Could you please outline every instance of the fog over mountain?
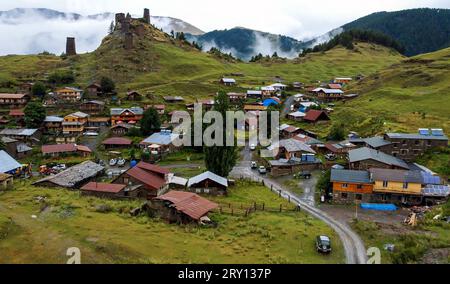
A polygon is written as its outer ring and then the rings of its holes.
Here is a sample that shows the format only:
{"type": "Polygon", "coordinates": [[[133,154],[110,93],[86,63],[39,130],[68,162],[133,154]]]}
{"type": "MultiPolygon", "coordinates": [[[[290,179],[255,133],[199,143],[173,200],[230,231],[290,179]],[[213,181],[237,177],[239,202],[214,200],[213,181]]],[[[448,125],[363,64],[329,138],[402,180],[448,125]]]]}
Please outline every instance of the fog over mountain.
{"type": "MultiPolygon", "coordinates": [[[[65,13],[49,9],[37,8],[21,9],[20,8],[7,11],[0,11],[0,34],[2,38],[0,42],[0,55],[13,54],[33,54],[45,51],[57,54],[62,53],[65,49],[65,43],[66,37],[71,36],[76,37],[77,52],[82,53],[95,50],[100,44],[102,39],[107,35],[109,26],[114,19],[114,13],[105,13],[86,16],[74,13],[65,13]]],[[[181,20],[168,17],[153,16],[151,20],[153,24],[167,32],[173,31],[181,31],[196,34],[203,34],[201,30],[181,20]]]]}

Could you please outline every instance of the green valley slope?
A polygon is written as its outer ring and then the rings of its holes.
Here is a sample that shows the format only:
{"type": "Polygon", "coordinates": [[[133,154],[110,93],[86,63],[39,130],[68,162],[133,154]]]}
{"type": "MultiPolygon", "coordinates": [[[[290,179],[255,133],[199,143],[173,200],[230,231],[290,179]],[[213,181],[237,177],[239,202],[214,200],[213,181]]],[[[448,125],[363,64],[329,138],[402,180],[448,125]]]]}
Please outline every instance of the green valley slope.
{"type": "Polygon", "coordinates": [[[345,123],[348,127],[366,134],[381,133],[385,131],[417,131],[419,127],[442,128],[448,133],[450,129],[450,76],[450,48],[410,58],[382,70],[369,77],[352,87],[352,91],[362,96],[337,108],[337,113],[332,117],[345,123]],[[374,127],[375,123],[380,127],[374,127]]]}

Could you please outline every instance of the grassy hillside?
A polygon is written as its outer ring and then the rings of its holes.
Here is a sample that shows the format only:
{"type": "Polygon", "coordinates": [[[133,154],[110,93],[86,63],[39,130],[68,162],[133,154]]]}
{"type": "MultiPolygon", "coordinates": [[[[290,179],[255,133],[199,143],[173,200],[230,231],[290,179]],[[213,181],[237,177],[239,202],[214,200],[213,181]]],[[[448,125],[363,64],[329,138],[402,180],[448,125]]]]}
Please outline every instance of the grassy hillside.
{"type": "Polygon", "coordinates": [[[382,70],[353,86],[352,91],[361,94],[360,98],[351,101],[337,108],[337,113],[332,117],[346,123],[348,127],[363,132],[404,131],[416,131],[421,127],[445,128],[446,133],[450,132],[450,95],[448,91],[450,87],[450,48],[410,58],[382,70]]]}
{"type": "MultiPolygon", "coordinates": [[[[129,210],[140,205],[140,201],[113,201],[87,197],[81,197],[79,193],[66,190],[39,188],[22,181],[16,183],[16,190],[0,194],[0,263],[57,263],[62,264],[67,261],[66,250],[71,247],[80,247],[82,263],[249,263],[344,263],[344,252],[336,234],[322,222],[301,212],[257,212],[247,217],[216,213],[210,216],[220,225],[216,228],[200,228],[193,226],[170,225],[161,220],[144,216],[132,217],[128,214],[129,210]],[[333,239],[334,251],[328,257],[315,252],[314,241],[317,234],[327,234],[333,239]],[[111,212],[102,213],[98,206],[109,207],[111,212]],[[37,201],[38,196],[45,197],[45,201],[37,201]]],[[[236,204],[236,209],[240,204],[265,203],[266,207],[279,208],[281,203],[286,208],[294,208],[284,200],[260,185],[244,183],[232,188],[228,197],[216,197],[215,202],[236,204]]]]}

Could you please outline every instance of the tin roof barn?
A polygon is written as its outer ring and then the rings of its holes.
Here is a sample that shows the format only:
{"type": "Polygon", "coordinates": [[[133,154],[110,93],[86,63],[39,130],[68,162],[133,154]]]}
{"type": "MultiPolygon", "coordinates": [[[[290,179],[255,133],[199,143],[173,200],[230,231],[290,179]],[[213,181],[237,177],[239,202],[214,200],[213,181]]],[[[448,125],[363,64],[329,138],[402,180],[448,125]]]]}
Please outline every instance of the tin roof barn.
{"type": "Polygon", "coordinates": [[[0,173],[14,173],[17,169],[22,167],[23,166],[19,163],[7,153],[5,151],[1,150],[0,153],[0,173]]]}
{"type": "Polygon", "coordinates": [[[71,189],[75,189],[81,187],[90,180],[98,175],[103,172],[105,168],[91,161],[86,161],[65,170],[55,175],[47,177],[38,181],[33,184],[38,185],[54,187],[62,187],[71,189]]]}

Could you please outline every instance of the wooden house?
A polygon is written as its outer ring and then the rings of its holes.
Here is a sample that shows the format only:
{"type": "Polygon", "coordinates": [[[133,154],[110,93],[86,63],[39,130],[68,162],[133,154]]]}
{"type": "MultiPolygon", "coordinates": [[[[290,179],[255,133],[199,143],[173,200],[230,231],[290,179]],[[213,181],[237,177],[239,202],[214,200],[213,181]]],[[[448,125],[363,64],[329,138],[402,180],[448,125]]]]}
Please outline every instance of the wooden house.
{"type": "Polygon", "coordinates": [[[136,91],[128,91],[126,95],[126,99],[130,101],[138,101],[142,100],[143,96],[138,92],[136,91]]]}
{"type": "Polygon", "coordinates": [[[349,165],[350,169],[357,170],[367,170],[371,168],[401,169],[409,169],[409,166],[402,160],[377,150],[365,147],[352,150],[348,152],[349,165]]]}
{"type": "Polygon", "coordinates": [[[112,136],[125,136],[128,134],[129,130],[137,126],[131,124],[125,123],[119,123],[121,124],[117,124],[111,127],[110,131],[112,136]]]}
{"type": "Polygon", "coordinates": [[[0,107],[3,108],[8,108],[17,109],[24,108],[31,98],[29,95],[25,94],[16,94],[0,93],[0,107]]]}
{"type": "Polygon", "coordinates": [[[109,138],[103,141],[102,144],[105,148],[105,149],[122,148],[130,148],[132,145],[133,144],[131,140],[126,138],[118,137],[111,137],[113,138],[109,138]]]}
{"type": "Polygon", "coordinates": [[[331,175],[330,182],[332,183],[333,197],[333,201],[337,203],[353,203],[355,200],[363,202],[370,202],[374,187],[373,183],[371,180],[369,172],[365,171],[345,170],[341,170],[331,169],[331,175]]]}
{"type": "Polygon", "coordinates": [[[188,181],[187,188],[191,191],[197,193],[209,194],[214,195],[226,195],[228,187],[228,180],[225,178],[208,171],[201,174],[191,178],[188,181]]]}
{"type": "Polygon", "coordinates": [[[138,123],[143,117],[144,110],[140,107],[133,107],[129,108],[111,108],[110,112],[111,116],[111,125],[114,126],[117,124],[124,123],[132,124],[134,125],[138,123]]]}
{"type": "Polygon", "coordinates": [[[93,101],[88,101],[80,104],[80,111],[84,112],[90,115],[98,115],[103,113],[105,106],[105,102],[96,100],[91,100],[93,101]]]}
{"type": "Polygon", "coordinates": [[[63,133],[68,134],[81,135],[84,131],[86,124],[87,124],[89,115],[85,113],[81,112],[76,112],[65,116],[62,124],[63,128],[63,133]]]}
{"type": "Polygon", "coordinates": [[[222,78],[220,81],[220,83],[226,86],[232,86],[236,85],[236,80],[231,78],[222,78]]]}
{"type": "Polygon", "coordinates": [[[81,190],[82,195],[87,196],[92,196],[100,198],[117,199],[127,199],[132,198],[141,199],[146,198],[147,195],[145,190],[143,189],[141,185],[130,186],[123,184],[106,183],[90,182],[82,187],[81,190]]]}
{"type": "Polygon", "coordinates": [[[62,132],[63,130],[62,124],[64,120],[64,118],[56,116],[46,116],[45,120],[44,121],[44,132],[47,134],[57,134],[62,132]]]}
{"type": "Polygon", "coordinates": [[[101,85],[97,83],[93,83],[88,86],[86,90],[87,90],[87,93],[90,98],[96,98],[102,95],[102,92],[101,85]]]}
{"type": "Polygon", "coordinates": [[[57,89],[55,92],[56,96],[58,99],[59,103],[76,103],[80,101],[82,97],[83,91],[83,90],[77,88],[69,87],[64,87],[66,88],[57,89]]]}
{"type": "Polygon", "coordinates": [[[304,121],[311,123],[316,123],[322,121],[329,121],[330,119],[328,115],[325,111],[320,110],[316,110],[310,109],[303,118],[304,121]]]}

